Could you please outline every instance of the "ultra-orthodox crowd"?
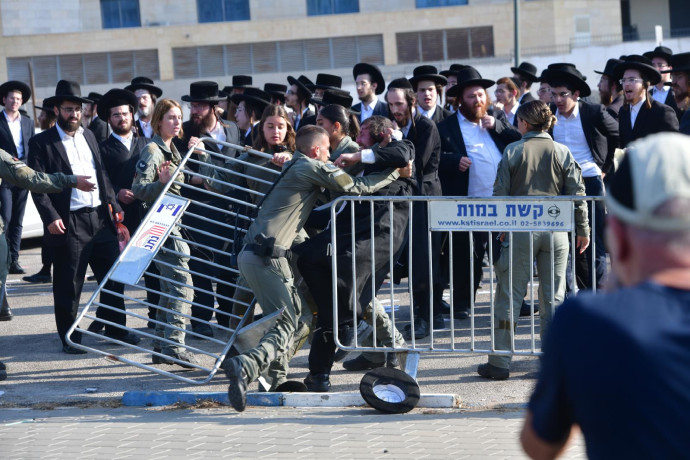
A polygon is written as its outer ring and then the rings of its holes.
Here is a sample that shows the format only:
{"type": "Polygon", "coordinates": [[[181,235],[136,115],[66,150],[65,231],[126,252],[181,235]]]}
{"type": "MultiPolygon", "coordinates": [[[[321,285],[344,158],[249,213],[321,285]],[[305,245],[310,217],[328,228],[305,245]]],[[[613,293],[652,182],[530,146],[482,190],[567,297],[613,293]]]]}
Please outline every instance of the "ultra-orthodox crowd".
{"type": "MultiPolygon", "coordinates": [[[[368,326],[352,318],[375,318],[379,345],[404,348],[406,339],[423,339],[444,325],[444,316],[463,321],[470,316],[490,238],[494,238],[496,349],[510,350],[511,328],[519,316],[533,314],[524,300],[533,262],[540,278],[539,309],[542,335],[549,325],[553,308],[571,292],[601,288],[607,277],[604,203],[576,202],[576,257],[572,263],[577,287],[565,276],[571,242],[568,234],[542,232],[506,234],[474,233],[452,232],[450,242],[434,231],[428,241],[428,211],[424,202],[379,202],[348,205],[356,209],[338,212],[338,331],[333,330],[330,209],[316,208],[341,195],[484,197],[496,196],[602,196],[615,175],[614,153],[637,139],[663,131],[690,133],[690,53],[675,54],[662,45],[650,52],[603,61],[598,86],[600,103],[588,102],[593,89],[573,63],[554,63],[541,71],[525,61],[497,81],[486,79],[471,65],[452,64],[446,71],[427,64],[415,68],[411,78],[394,78],[387,83],[377,66],[360,62],[351,71],[359,102],[342,88],[342,77],[320,73],[313,82],[304,75],[255,88],[251,76],[236,75],[222,91],[214,81],[195,81],[181,100],[189,107],[189,119],[184,122],[181,103],[166,97],[153,80],[141,75],[124,88],[83,96],[78,82],[59,80],[54,95],[41,101],[38,132],[20,107],[31,99],[31,89],[22,81],[8,81],[0,86],[3,113],[0,117],[0,204],[6,238],[0,238],[0,282],[3,286],[2,320],[13,319],[3,288],[8,274],[24,274],[18,259],[24,210],[29,190],[45,227],[41,270],[25,281],[53,283],[55,321],[64,354],[84,353],[66,342],[66,334],[76,317],[88,265],[99,284],[118,256],[124,226],[132,235],[167,183],[175,179],[169,191],[200,203],[195,212],[220,222],[226,213],[213,211],[213,206],[229,206],[203,191],[224,195],[244,193],[243,198],[259,207],[253,221],[243,229],[244,240],[231,249],[241,276],[217,285],[217,311],[210,278],[195,275],[197,259],[176,227],[145,276],[150,308],[148,326],[163,340],[153,341],[153,364],[193,363],[195,358],[185,347],[185,314],[205,322],[190,322],[193,332],[211,337],[215,331],[207,324],[215,314],[218,325],[233,326],[231,314],[245,314],[246,289],[232,289],[233,283],[252,290],[264,313],[285,309],[277,322],[254,348],[224,361],[232,406],[244,410],[248,384],[268,374],[272,390],[300,387],[287,379],[289,361],[313,327],[306,388],[313,391],[329,391],[329,374],[336,358],[335,333],[344,344],[368,326]],[[409,276],[412,280],[415,325],[399,332],[373,294],[386,281],[409,276]],[[185,153],[196,144],[195,158],[177,178],[171,177],[185,153]],[[218,143],[197,143],[204,137],[272,154],[272,159],[218,143]],[[454,288],[449,303],[442,294],[450,282],[454,288]],[[389,248],[397,268],[389,274],[389,248]],[[512,257],[500,256],[512,244],[512,257]],[[212,308],[190,307],[192,301],[212,308]]],[[[100,308],[89,330],[134,345],[141,339],[120,326],[126,325],[123,285],[109,281],[100,301],[115,308],[100,308]]],[[[349,371],[401,365],[402,354],[364,353],[343,363],[349,371]]],[[[500,380],[509,378],[510,356],[493,354],[477,371],[481,377],[500,380]]],[[[218,245],[217,239],[200,234],[194,236],[200,247],[218,245]]],[[[71,342],[81,343],[79,328],[72,333],[71,342]]],[[[230,260],[218,259],[217,264],[230,266],[230,260]]]]}

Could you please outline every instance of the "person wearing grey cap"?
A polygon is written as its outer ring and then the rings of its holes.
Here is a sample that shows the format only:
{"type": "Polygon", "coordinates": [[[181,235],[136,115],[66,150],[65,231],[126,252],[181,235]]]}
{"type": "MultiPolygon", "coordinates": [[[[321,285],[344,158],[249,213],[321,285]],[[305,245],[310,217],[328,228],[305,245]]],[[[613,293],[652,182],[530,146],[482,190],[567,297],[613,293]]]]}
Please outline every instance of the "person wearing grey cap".
{"type": "Polygon", "coordinates": [[[557,310],[544,346],[540,375],[530,402],[521,437],[523,448],[533,458],[554,458],[564,448],[576,424],[584,433],[588,458],[687,458],[687,428],[690,424],[690,332],[687,326],[690,314],[690,138],[676,133],[658,133],[632,143],[611,182],[606,197],[608,212],[607,237],[612,267],[618,288],[600,295],[569,298],[557,310]]]}

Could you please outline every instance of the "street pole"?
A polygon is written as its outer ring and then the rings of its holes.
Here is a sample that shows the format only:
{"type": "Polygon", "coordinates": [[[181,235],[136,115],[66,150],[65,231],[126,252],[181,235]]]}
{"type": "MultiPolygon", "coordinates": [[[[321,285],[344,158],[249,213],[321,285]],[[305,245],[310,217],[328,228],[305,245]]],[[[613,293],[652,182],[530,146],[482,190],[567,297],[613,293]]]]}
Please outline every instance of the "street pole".
{"type": "Polygon", "coordinates": [[[520,62],[520,51],[519,28],[519,21],[520,15],[519,0],[514,0],[514,47],[515,67],[519,66],[520,62]]]}

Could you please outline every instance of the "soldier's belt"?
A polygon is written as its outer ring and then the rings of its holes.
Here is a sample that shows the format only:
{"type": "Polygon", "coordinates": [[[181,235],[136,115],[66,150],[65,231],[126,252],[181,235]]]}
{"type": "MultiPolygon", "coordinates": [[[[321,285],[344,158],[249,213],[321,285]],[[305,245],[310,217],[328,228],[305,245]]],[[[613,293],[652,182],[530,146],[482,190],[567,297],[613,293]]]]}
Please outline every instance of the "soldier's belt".
{"type": "Polygon", "coordinates": [[[286,249],[277,247],[273,247],[272,252],[269,256],[263,253],[262,252],[262,247],[257,244],[252,243],[245,245],[244,249],[250,251],[256,255],[263,257],[279,258],[284,257],[290,259],[292,255],[292,251],[290,249],[286,249]]]}

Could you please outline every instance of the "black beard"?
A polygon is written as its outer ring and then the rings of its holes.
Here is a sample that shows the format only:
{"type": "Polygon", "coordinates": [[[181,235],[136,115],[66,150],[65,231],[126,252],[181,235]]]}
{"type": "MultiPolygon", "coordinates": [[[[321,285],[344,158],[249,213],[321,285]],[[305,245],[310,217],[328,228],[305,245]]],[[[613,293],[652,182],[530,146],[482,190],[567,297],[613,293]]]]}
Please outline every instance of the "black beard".
{"type": "Polygon", "coordinates": [[[76,121],[71,121],[62,117],[61,113],[57,118],[56,122],[61,129],[66,132],[76,132],[80,124],[80,119],[79,121],[78,117],[76,121]]]}
{"type": "Polygon", "coordinates": [[[127,135],[131,132],[132,126],[131,124],[126,128],[121,127],[119,124],[114,126],[112,124],[111,127],[112,131],[116,134],[123,137],[127,135]]]}
{"type": "Polygon", "coordinates": [[[212,126],[216,121],[216,117],[213,108],[207,115],[198,121],[194,118],[190,118],[190,135],[193,137],[200,137],[205,134],[208,130],[207,126],[212,126]]]}

